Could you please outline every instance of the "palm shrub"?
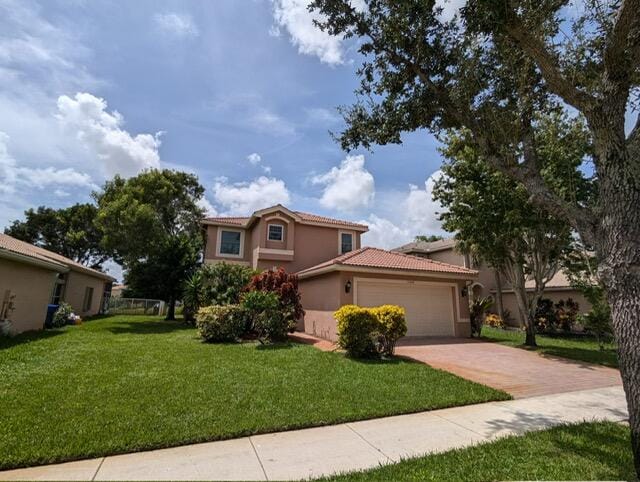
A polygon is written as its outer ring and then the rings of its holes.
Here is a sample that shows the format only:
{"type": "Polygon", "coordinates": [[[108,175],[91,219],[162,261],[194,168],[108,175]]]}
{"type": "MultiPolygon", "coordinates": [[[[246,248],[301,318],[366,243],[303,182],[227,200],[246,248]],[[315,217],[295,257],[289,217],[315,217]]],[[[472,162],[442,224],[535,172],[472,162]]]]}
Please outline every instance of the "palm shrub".
{"type": "Polygon", "coordinates": [[[229,342],[238,340],[244,334],[245,326],[244,312],[241,306],[237,305],[213,305],[199,309],[195,316],[197,330],[200,337],[206,342],[229,342]]]}
{"type": "Polygon", "coordinates": [[[480,336],[484,319],[485,312],[493,305],[493,300],[489,295],[488,297],[478,298],[474,299],[470,305],[470,314],[471,336],[480,336]]]}
{"type": "Polygon", "coordinates": [[[204,306],[205,302],[205,293],[202,270],[197,270],[185,283],[183,294],[183,300],[184,308],[183,313],[185,321],[192,322],[195,320],[195,314],[200,307],[204,306]]]}
{"type": "Polygon", "coordinates": [[[382,354],[388,356],[393,356],[397,341],[407,333],[406,316],[405,309],[395,305],[382,305],[371,310],[377,320],[378,342],[378,351],[382,354]]]}

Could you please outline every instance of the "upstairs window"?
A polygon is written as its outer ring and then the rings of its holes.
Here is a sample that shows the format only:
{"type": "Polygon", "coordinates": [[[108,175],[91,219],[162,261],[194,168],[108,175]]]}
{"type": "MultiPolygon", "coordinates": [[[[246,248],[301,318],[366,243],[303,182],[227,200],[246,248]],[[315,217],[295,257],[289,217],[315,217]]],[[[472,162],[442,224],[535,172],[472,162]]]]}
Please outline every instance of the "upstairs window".
{"type": "Polygon", "coordinates": [[[340,233],[340,253],[343,254],[349,252],[353,250],[353,234],[351,233],[340,233]]]}
{"type": "Polygon", "coordinates": [[[276,224],[268,224],[268,241],[283,241],[284,237],[284,226],[276,224]]]}
{"type": "Polygon", "coordinates": [[[219,251],[221,255],[225,255],[240,256],[241,250],[241,232],[237,231],[230,231],[222,230],[220,240],[220,247],[219,251]]]}

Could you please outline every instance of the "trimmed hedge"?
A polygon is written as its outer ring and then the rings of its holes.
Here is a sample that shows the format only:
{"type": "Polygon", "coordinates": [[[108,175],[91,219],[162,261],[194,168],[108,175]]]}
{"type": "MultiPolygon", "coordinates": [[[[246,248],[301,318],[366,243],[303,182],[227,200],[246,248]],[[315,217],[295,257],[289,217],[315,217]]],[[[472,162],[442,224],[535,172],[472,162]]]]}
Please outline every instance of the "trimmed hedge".
{"type": "Polygon", "coordinates": [[[347,351],[348,356],[356,358],[364,358],[382,355],[391,356],[394,352],[397,340],[407,333],[405,309],[395,305],[384,305],[372,308],[366,308],[353,305],[345,305],[333,314],[337,320],[338,344],[347,351]]]}
{"type": "Polygon", "coordinates": [[[214,305],[199,309],[195,316],[196,320],[196,326],[200,337],[207,342],[224,342],[235,341],[241,337],[244,333],[246,328],[246,318],[245,313],[241,306],[237,305],[214,305]]]}

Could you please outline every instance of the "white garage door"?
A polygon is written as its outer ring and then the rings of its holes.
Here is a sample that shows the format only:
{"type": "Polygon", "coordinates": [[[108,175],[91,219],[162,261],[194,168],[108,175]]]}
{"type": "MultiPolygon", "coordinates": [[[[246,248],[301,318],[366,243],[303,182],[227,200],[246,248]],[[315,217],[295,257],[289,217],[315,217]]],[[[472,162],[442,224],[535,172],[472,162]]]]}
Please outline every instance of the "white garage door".
{"type": "Polygon", "coordinates": [[[359,279],[356,283],[355,303],[360,306],[371,307],[386,304],[392,304],[401,306],[406,309],[407,330],[407,336],[454,336],[453,291],[450,285],[424,284],[405,282],[366,281],[359,279]]]}

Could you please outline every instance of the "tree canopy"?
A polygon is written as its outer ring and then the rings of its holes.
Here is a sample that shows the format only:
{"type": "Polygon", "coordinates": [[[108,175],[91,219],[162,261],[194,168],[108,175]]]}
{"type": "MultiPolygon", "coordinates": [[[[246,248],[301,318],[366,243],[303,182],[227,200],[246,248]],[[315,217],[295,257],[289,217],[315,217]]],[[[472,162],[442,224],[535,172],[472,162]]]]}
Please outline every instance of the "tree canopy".
{"type": "Polygon", "coordinates": [[[25,221],[15,220],[9,227],[5,228],[5,234],[54,252],[92,268],[99,269],[109,257],[101,245],[101,234],[95,223],[97,212],[96,206],[92,204],[76,204],[67,208],[55,209],[43,206],[25,211],[25,221]]]}
{"type": "Polygon", "coordinates": [[[173,319],[175,301],[180,298],[184,282],[197,266],[202,245],[202,236],[199,222],[204,214],[198,203],[205,191],[194,174],[166,170],[149,170],[129,179],[116,176],[113,180],[106,182],[102,191],[94,194],[98,207],[97,225],[103,233],[103,247],[125,267],[125,282],[131,290],[142,296],[162,299],[169,302],[168,319],[173,319]]]}

